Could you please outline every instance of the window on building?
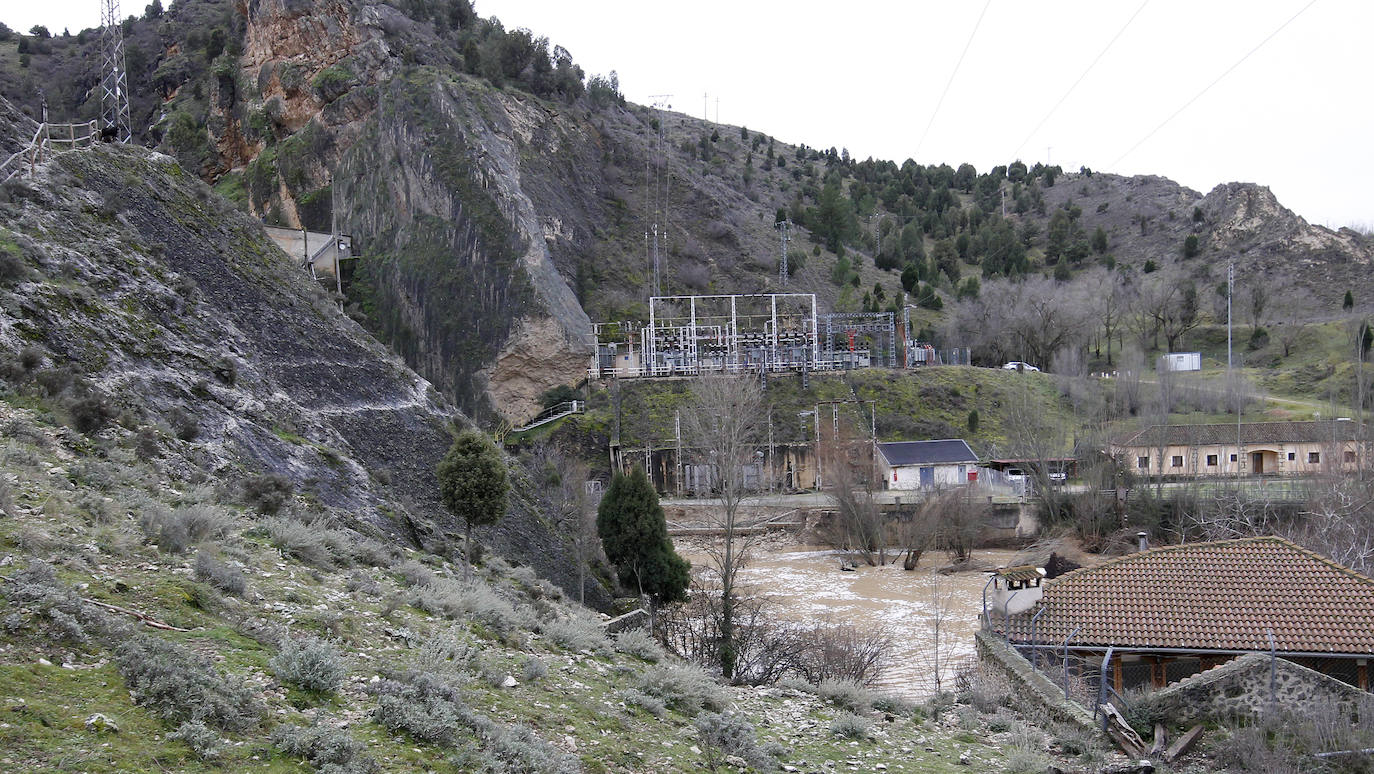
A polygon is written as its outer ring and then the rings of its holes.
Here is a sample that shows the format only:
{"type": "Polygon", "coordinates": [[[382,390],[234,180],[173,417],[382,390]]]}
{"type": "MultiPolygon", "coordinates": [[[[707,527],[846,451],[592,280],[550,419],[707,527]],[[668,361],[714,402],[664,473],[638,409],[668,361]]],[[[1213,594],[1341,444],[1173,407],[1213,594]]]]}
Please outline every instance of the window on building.
{"type": "Polygon", "coordinates": [[[1287,459],[1290,461],[1294,461],[1296,458],[1296,454],[1293,452],[1289,452],[1287,455],[1287,459]]]}
{"type": "Polygon", "coordinates": [[[1320,452],[1309,452],[1307,459],[1308,463],[1320,463],[1320,452]]]}
{"type": "Polygon", "coordinates": [[[1173,455],[1171,458],[1171,467],[1183,467],[1183,459],[1184,459],[1182,455],[1173,455]]]}
{"type": "Polygon", "coordinates": [[[1206,456],[1206,466],[1218,466],[1218,455],[1212,454],[1206,456]]]}
{"type": "Polygon", "coordinates": [[[1229,461],[1232,462],[1236,462],[1237,460],[1237,455],[1233,453],[1229,455],[1229,461]]]}
{"type": "Polygon", "coordinates": [[[1137,467],[1140,469],[1145,469],[1149,467],[1149,460],[1148,456],[1137,456],[1137,467]]]}
{"type": "Polygon", "coordinates": [[[1348,450],[1344,452],[1344,463],[1352,464],[1356,462],[1356,452],[1348,450]]]}

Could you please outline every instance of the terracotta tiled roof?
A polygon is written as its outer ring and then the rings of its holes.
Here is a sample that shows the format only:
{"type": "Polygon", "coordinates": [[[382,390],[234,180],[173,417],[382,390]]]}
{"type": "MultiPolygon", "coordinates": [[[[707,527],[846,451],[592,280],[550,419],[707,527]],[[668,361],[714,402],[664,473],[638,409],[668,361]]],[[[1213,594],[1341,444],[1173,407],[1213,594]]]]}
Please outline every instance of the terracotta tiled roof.
{"type": "MultiPolygon", "coordinates": [[[[1038,643],[1059,643],[1076,628],[1080,628],[1071,645],[1114,645],[1120,648],[1171,648],[1228,650],[1269,650],[1266,629],[1272,629],[1277,651],[1297,653],[1374,654],[1374,580],[1279,537],[1260,537],[1163,547],[1121,557],[1093,567],[1079,569],[1046,582],[1043,599],[1029,611],[1010,620],[1012,640],[1030,641],[1031,616],[1044,608],[1036,626],[1038,643]]],[[[1000,631],[1005,623],[993,616],[992,626],[1000,631]]]]}
{"type": "Polygon", "coordinates": [[[1158,447],[1162,439],[1165,445],[1235,445],[1239,431],[1241,444],[1248,445],[1288,443],[1318,443],[1335,441],[1348,441],[1354,439],[1359,425],[1352,421],[1314,421],[1255,422],[1243,423],[1238,427],[1233,423],[1210,424],[1152,425],[1115,441],[1116,446],[1129,448],[1158,447]]]}

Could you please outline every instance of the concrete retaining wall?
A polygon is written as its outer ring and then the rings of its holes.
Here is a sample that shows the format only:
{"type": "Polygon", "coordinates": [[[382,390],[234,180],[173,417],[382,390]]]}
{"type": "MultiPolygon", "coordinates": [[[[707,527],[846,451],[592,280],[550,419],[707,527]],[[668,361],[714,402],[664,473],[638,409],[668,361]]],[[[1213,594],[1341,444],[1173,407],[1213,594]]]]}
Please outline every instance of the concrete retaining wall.
{"type": "Polygon", "coordinates": [[[995,669],[1008,679],[1013,689],[1012,696],[1021,711],[1032,717],[1047,715],[1055,719],[1088,730],[1095,729],[1092,714],[1076,703],[1065,698],[1062,688],[1054,683],[1044,675],[1034,670],[1029,662],[1003,640],[984,631],[976,632],[976,645],[980,660],[985,666],[995,669]]]}

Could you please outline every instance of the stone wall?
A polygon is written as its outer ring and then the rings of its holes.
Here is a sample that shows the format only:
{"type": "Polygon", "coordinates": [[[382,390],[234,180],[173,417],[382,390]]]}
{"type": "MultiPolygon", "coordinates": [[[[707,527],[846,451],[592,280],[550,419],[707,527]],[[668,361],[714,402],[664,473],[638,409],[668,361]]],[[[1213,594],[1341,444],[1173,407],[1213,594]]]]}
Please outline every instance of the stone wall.
{"type": "MultiPolygon", "coordinates": [[[[1268,711],[1270,703],[1270,658],[1265,654],[1251,653],[1179,681],[1168,687],[1147,695],[1144,700],[1148,713],[1172,723],[1186,725],[1207,720],[1225,720],[1238,717],[1261,717],[1268,711]]],[[[1278,710],[1290,715],[1305,716],[1337,706],[1345,714],[1350,714],[1357,706],[1374,704],[1374,697],[1360,689],[1311,669],[1280,658],[1276,661],[1274,699],[1278,710]]]]}
{"type": "Polygon", "coordinates": [[[976,635],[976,645],[980,660],[984,666],[995,670],[1006,678],[1011,684],[1013,701],[1017,703],[1018,709],[1032,717],[1047,715],[1054,719],[1087,729],[1095,729],[1092,714],[1076,703],[1065,698],[1062,688],[1032,668],[1031,664],[1013,648],[997,636],[980,630],[976,635]]]}

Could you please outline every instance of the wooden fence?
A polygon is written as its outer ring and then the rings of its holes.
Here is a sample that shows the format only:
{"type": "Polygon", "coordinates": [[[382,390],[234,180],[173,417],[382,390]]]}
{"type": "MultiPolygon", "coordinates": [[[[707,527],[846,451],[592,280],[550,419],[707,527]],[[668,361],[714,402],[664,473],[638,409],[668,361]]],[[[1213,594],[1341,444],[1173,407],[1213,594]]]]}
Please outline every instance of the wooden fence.
{"type": "Polygon", "coordinates": [[[27,145],[0,164],[0,183],[18,175],[34,173],[38,164],[44,162],[51,153],[93,145],[99,138],[98,122],[94,120],[88,122],[72,124],[40,123],[31,140],[27,145]]]}

